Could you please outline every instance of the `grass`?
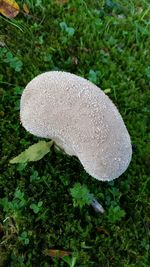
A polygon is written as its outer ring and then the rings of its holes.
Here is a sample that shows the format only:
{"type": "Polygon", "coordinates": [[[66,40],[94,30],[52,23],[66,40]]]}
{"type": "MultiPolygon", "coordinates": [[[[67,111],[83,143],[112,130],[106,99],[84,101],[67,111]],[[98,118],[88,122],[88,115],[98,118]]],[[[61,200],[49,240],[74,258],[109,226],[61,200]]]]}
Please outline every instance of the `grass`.
{"type": "MultiPolygon", "coordinates": [[[[150,36],[150,9],[148,0],[118,1],[94,1],[73,0],[61,5],[60,1],[34,0],[32,1],[24,1],[28,4],[30,12],[28,16],[22,13],[12,20],[0,18],[1,29],[0,40],[3,44],[0,51],[0,81],[1,109],[0,113],[1,123],[1,147],[0,208],[0,267],[56,266],[103,267],[146,267],[150,266],[149,251],[149,241],[150,233],[149,229],[150,217],[149,187],[150,181],[150,137],[149,133],[150,97],[150,56],[149,52],[150,36]],[[19,121],[19,101],[23,89],[30,80],[38,74],[50,70],[62,70],[71,72],[89,79],[106,91],[118,108],[130,133],[134,149],[132,161],[127,171],[118,179],[113,182],[105,183],[96,180],[85,173],[78,160],[62,154],[54,150],[38,162],[21,165],[10,165],[9,160],[39,140],[25,131],[19,121]],[[103,215],[96,215],[90,207],[85,205],[82,209],[73,206],[73,200],[70,191],[76,182],[86,185],[91,193],[102,203],[106,211],[103,215]],[[56,254],[56,258],[52,253],[54,249],[71,252],[66,260],[56,254]]],[[[17,1],[21,8],[23,1],[17,1]]]]}

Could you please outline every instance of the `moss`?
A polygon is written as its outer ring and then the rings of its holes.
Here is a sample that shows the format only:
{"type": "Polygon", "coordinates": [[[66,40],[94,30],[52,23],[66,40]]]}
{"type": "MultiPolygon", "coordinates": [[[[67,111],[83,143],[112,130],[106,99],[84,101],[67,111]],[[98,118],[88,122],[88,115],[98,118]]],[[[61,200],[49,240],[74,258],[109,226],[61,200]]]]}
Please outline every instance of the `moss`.
{"type": "MultiPolygon", "coordinates": [[[[0,218],[4,233],[1,237],[1,247],[0,258],[6,258],[0,262],[2,266],[48,266],[66,266],[62,259],[53,259],[43,254],[44,249],[56,248],[72,251],[77,258],[77,266],[117,266],[121,267],[134,266],[145,267],[149,266],[148,257],[149,245],[148,241],[149,235],[149,182],[149,109],[150,95],[149,88],[150,82],[149,63],[150,59],[149,50],[149,22],[148,1],[116,1],[113,5],[113,1],[92,1],[70,1],[63,5],[56,4],[56,1],[33,1],[29,6],[31,16],[26,16],[21,12],[13,22],[24,30],[22,31],[1,18],[2,33],[6,50],[0,53],[0,64],[1,110],[0,116],[1,122],[1,143],[2,151],[0,189],[0,218]],[[39,139],[25,132],[19,121],[19,101],[22,90],[33,77],[42,72],[57,69],[68,71],[88,78],[91,69],[96,73],[96,83],[103,89],[111,89],[109,96],[118,107],[130,133],[135,149],[130,167],[119,179],[112,183],[102,183],[91,178],[83,170],[77,159],[65,156],[55,151],[36,163],[31,163],[26,166],[15,166],[9,165],[9,159],[17,155],[31,144],[35,143],[39,139]],[[100,201],[104,204],[106,212],[103,216],[96,216],[91,209],[85,206],[81,212],[77,208],[73,208],[72,198],[69,192],[75,182],[86,184],[89,190],[100,201]],[[65,22],[68,27],[72,27],[75,31],[73,35],[69,36],[68,31],[63,31],[60,26],[60,22],[65,22]],[[29,206],[38,203],[43,200],[43,204],[36,215],[29,206]],[[116,206],[125,211],[125,217],[121,217],[116,210],[116,206]],[[114,212],[119,220],[114,221],[110,215],[113,206],[114,212]],[[16,198],[15,193],[19,189],[21,193],[20,198],[16,198]]],[[[21,7],[22,2],[18,1],[21,7]]]]}

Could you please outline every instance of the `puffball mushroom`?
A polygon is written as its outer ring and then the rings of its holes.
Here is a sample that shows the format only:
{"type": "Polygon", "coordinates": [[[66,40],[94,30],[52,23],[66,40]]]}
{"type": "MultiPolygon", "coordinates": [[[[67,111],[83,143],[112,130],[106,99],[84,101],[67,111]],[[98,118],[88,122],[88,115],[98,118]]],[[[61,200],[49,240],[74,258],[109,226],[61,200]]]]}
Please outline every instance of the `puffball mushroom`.
{"type": "Polygon", "coordinates": [[[20,116],[22,124],[26,130],[35,135],[41,137],[52,139],[58,146],[64,150],[67,154],[77,156],[87,173],[99,180],[108,181],[112,180],[120,176],[127,168],[131,160],[132,152],[130,137],[122,118],[117,109],[107,95],[98,87],[86,79],[70,73],[59,71],[50,71],[39,75],[29,82],[23,92],[21,99],[21,103],[20,116]]]}

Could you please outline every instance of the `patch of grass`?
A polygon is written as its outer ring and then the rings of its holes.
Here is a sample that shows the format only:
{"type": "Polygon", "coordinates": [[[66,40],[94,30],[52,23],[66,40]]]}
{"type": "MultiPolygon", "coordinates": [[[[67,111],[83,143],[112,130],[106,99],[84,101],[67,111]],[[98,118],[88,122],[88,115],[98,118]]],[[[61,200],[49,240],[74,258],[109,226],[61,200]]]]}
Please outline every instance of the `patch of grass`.
{"type": "MultiPolygon", "coordinates": [[[[66,261],[59,257],[54,258],[44,255],[44,249],[51,249],[66,250],[73,252],[67,261],[71,263],[75,260],[75,266],[105,267],[109,266],[130,267],[149,267],[149,222],[150,206],[149,199],[150,169],[149,165],[150,157],[150,137],[149,133],[150,99],[150,57],[149,53],[150,35],[150,13],[148,0],[136,1],[90,1],[76,0],[68,1],[62,5],[57,1],[37,0],[35,1],[27,1],[30,11],[29,15],[20,14],[11,22],[0,18],[1,28],[1,38],[5,44],[0,53],[0,91],[1,103],[0,107],[2,156],[0,165],[1,169],[0,190],[0,267],[55,266],[68,266],[66,261]],[[62,154],[54,150],[38,162],[18,165],[10,165],[9,160],[23,151],[39,139],[26,132],[20,124],[19,117],[19,103],[22,90],[30,80],[38,74],[50,70],[62,70],[71,72],[89,79],[105,90],[109,89],[109,96],[117,106],[125,121],[135,147],[131,164],[126,172],[118,179],[113,182],[103,183],[92,178],[85,172],[77,159],[62,154]],[[85,205],[82,209],[74,207],[70,190],[76,183],[85,184],[90,192],[104,205],[106,212],[102,215],[97,216],[90,207],[85,205]]],[[[23,1],[17,1],[21,8],[23,1]]]]}

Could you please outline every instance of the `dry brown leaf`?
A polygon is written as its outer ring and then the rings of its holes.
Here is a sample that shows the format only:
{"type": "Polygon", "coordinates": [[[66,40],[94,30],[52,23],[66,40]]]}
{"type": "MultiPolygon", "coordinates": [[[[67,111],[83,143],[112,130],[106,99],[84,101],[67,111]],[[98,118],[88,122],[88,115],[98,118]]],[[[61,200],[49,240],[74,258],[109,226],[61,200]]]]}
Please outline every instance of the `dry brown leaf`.
{"type": "Polygon", "coordinates": [[[55,257],[64,258],[62,257],[67,256],[71,255],[71,252],[62,250],[52,249],[48,249],[44,251],[44,254],[53,258],[55,257]]]}
{"type": "Polygon", "coordinates": [[[63,5],[67,3],[68,3],[69,0],[55,0],[56,4],[63,5]]]}
{"type": "Polygon", "coordinates": [[[18,5],[15,1],[16,0],[0,0],[0,13],[6,17],[9,18],[13,18],[17,16],[19,12],[20,9],[18,5]]]}
{"type": "Polygon", "coordinates": [[[26,14],[29,14],[29,8],[27,4],[25,2],[23,5],[23,9],[26,14]]]}
{"type": "Polygon", "coordinates": [[[97,231],[105,234],[105,235],[110,236],[109,232],[102,227],[96,227],[96,229],[97,231]]]}

